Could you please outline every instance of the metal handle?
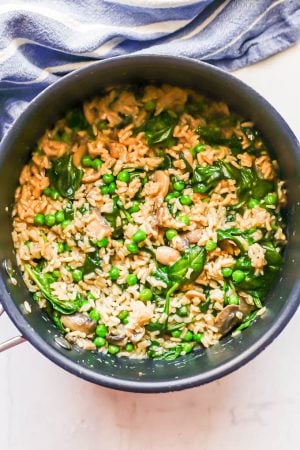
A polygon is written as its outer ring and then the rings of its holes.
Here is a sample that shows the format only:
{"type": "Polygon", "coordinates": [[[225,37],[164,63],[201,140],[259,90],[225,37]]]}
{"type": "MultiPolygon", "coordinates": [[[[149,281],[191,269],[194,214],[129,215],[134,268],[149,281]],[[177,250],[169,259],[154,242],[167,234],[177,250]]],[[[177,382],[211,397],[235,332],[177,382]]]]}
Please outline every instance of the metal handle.
{"type": "MultiPolygon", "coordinates": [[[[26,341],[24,337],[22,336],[16,336],[14,337],[9,339],[1,343],[0,344],[0,353],[5,351],[21,343],[26,341]]],[[[0,302],[0,317],[4,312],[4,310],[0,302]]]]}

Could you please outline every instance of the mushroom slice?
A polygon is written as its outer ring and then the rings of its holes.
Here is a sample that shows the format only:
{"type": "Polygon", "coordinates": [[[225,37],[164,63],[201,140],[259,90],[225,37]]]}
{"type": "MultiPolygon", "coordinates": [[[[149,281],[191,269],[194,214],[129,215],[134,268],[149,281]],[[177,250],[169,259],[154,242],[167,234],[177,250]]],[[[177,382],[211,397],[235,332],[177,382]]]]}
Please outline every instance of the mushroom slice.
{"type": "Polygon", "coordinates": [[[110,344],[114,344],[122,346],[126,345],[127,341],[125,334],[121,334],[115,335],[111,333],[109,333],[108,335],[107,333],[106,339],[110,344]]]}
{"type": "Polygon", "coordinates": [[[79,331],[84,333],[87,335],[91,334],[95,331],[97,324],[94,320],[91,319],[87,316],[81,313],[76,313],[72,315],[62,315],[61,317],[61,321],[64,327],[69,329],[72,331],[79,331]]]}
{"type": "Polygon", "coordinates": [[[156,260],[160,263],[166,265],[170,265],[174,263],[180,256],[180,252],[170,247],[166,246],[161,246],[157,248],[156,253],[156,260]]]}
{"type": "Polygon", "coordinates": [[[144,327],[141,331],[137,331],[132,334],[131,339],[132,342],[135,343],[139,342],[144,336],[145,334],[145,329],[144,327]]]}
{"type": "Polygon", "coordinates": [[[225,335],[236,325],[240,322],[240,320],[236,315],[240,310],[239,306],[237,305],[227,305],[223,310],[219,312],[215,319],[215,326],[221,334],[221,335],[225,335]]]}
{"type": "Polygon", "coordinates": [[[159,188],[158,196],[164,198],[168,193],[170,181],[169,176],[167,172],[162,170],[159,170],[154,173],[155,180],[157,184],[158,183],[160,187],[159,188]]]}
{"type": "Polygon", "coordinates": [[[203,236],[203,231],[200,229],[195,229],[195,230],[188,232],[185,236],[188,241],[188,242],[193,244],[198,242],[203,236]]]}
{"type": "Polygon", "coordinates": [[[89,222],[86,226],[86,233],[92,238],[97,239],[101,239],[104,237],[108,237],[111,233],[111,228],[107,223],[105,219],[100,214],[97,209],[94,209],[92,214],[89,217],[89,222]]]}

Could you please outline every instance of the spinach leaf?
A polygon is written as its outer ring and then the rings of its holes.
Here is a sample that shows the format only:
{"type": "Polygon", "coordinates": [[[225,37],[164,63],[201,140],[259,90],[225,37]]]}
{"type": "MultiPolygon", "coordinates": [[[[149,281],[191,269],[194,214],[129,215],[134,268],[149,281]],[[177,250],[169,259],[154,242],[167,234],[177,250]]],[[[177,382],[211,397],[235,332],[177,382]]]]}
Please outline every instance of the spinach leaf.
{"type": "Polygon", "coordinates": [[[255,319],[257,315],[258,310],[257,310],[248,314],[241,324],[233,331],[241,331],[251,326],[255,319]]]}
{"type": "Polygon", "coordinates": [[[255,272],[250,272],[246,273],[245,279],[241,282],[239,282],[237,287],[241,290],[247,292],[251,295],[260,299],[262,299],[268,292],[273,283],[278,275],[280,268],[277,266],[265,266],[264,270],[264,274],[258,276],[253,273],[255,272]]]}
{"type": "Polygon", "coordinates": [[[85,259],[83,267],[83,271],[84,275],[88,274],[95,271],[95,269],[100,267],[100,258],[99,253],[97,250],[91,253],[87,253],[85,259]]]}
{"type": "Polygon", "coordinates": [[[180,152],[180,158],[184,161],[185,165],[186,171],[190,173],[190,174],[193,173],[193,169],[192,167],[185,157],[183,152],[180,152]]]}
{"type": "Polygon", "coordinates": [[[158,267],[155,272],[152,273],[152,276],[162,281],[168,286],[172,285],[168,275],[168,271],[167,267],[158,267]]]}
{"type": "Polygon", "coordinates": [[[51,290],[49,281],[46,276],[46,274],[41,273],[37,271],[29,265],[27,263],[24,267],[27,273],[31,279],[37,286],[46,300],[52,305],[53,309],[63,314],[71,314],[77,311],[80,306],[78,300],[61,300],[54,296],[51,290]]]}
{"type": "Polygon", "coordinates": [[[243,252],[247,251],[248,247],[248,245],[250,245],[254,242],[252,236],[251,238],[251,233],[255,230],[249,230],[242,232],[240,229],[236,228],[230,228],[225,230],[219,229],[217,231],[217,240],[220,241],[228,239],[234,242],[242,252],[243,252]]]}
{"type": "Polygon", "coordinates": [[[178,122],[178,118],[176,114],[172,114],[168,111],[164,111],[157,116],[152,116],[148,121],[143,128],[147,142],[150,147],[156,145],[170,146],[170,144],[174,145],[173,138],[173,132],[175,127],[178,122]]]}
{"type": "Polygon", "coordinates": [[[52,161],[52,166],[48,173],[51,183],[56,189],[62,197],[72,199],[77,189],[79,188],[83,174],[83,171],[74,166],[71,154],[66,154],[61,157],[56,159],[52,161]]]}
{"type": "Polygon", "coordinates": [[[168,155],[164,155],[163,160],[159,165],[160,166],[157,166],[156,170],[161,169],[159,170],[164,170],[168,169],[172,167],[172,160],[170,156],[168,155]]]}
{"type": "Polygon", "coordinates": [[[73,110],[69,111],[67,115],[66,116],[66,125],[73,130],[77,132],[77,131],[86,130],[90,128],[90,126],[85,117],[83,112],[81,108],[74,108],[73,110]]]}
{"type": "Polygon", "coordinates": [[[208,193],[217,186],[218,182],[224,178],[223,173],[221,169],[218,165],[204,166],[198,165],[195,170],[192,177],[192,183],[194,192],[204,193],[208,193]]]}
{"type": "Polygon", "coordinates": [[[199,276],[203,269],[205,264],[206,258],[206,252],[205,248],[194,245],[185,250],[180,258],[175,263],[170,266],[168,270],[168,274],[170,281],[179,285],[192,282],[199,276]],[[191,271],[188,277],[187,276],[188,272],[191,268],[191,271]]]}
{"type": "Polygon", "coordinates": [[[272,242],[262,242],[261,245],[265,250],[265,257],[268,263],[269,264],[273,266],[281,266],[283,262],[283,259],[281,255],[276,249],[272,242]]]}

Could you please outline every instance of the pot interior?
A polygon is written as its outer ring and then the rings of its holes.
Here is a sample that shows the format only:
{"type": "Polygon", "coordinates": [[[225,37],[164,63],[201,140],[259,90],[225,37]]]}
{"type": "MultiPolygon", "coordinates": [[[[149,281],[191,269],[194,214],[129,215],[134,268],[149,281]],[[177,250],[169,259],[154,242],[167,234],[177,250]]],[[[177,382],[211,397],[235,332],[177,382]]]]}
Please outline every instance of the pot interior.
{"type": "Polygon", "coordinates": [[[154,391],[171,390],[204,383],[232,370],[253,356],[270,342],[280,331],[292,315],[297,305],[298,284],[300,259],[299,245],[300,229],[300,191],[299,187],[300,161],[299,151],[296,140],[285,123],[269,104],[251,89],[232,77],[207,65],[183,59],[154,56],[120,58],[94,64],[65,78],[33,101],[17,122],[2,144],[0,156],[0,258],[2,262],[1,270],[2,278],[0,286],[3,304],[11,317],[24,335],[47,356],[71,372],[97,383],[128,390],[154,391]],[[104,355],[96,351],[88,352],[77,349],[68,350],[61,347],[56,340],[60,333],[45,313],[41,313],[24,284],[16,262],[11,236],[11,210],[21,168],[27,161],[35,143],[47,127],[51,126],[65,111],[89,97],[99,94],[104,87],[129,83],[148,83],[153,81],[169,83],[196,89],[207,95],[226,102],[246,119],[253,120],[265,137],[273,154],[279,162],[282,178],[287,181],[288,193],[288,206],[286,212],[287,229],[289,241],[285,251],[285,263],[280,276],[265,301],[267,313],[252,326],[234,338],[227,336],[216,345],[206,350],[202,349],[173,361],[134,360],[104,355]],[[4,267],[7,262],[11,266],[18,284],[13,285],[4,267]],[[32,313],[28,314],[22,305],[26,299],[32,307],[32,313]]]}

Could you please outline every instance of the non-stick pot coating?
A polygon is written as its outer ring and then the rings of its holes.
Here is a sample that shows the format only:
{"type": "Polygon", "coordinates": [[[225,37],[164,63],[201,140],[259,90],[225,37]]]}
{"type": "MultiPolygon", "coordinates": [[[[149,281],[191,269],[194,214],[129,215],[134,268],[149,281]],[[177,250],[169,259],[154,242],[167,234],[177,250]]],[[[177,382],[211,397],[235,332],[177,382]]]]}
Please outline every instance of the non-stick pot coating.
{"type": "Polygon", "coordinates": [[[297,308],[300,288],[299,278],[300,256],[299,248],[300,228],[300,153],[296,138],[281,117],[266,101],[250,88],[230,75],[209,65],[182,58],[143,55],[117,58],[93,64],[64,78],[49,88],[36,98],[16,122],[1,144],[0,161],[0,202],[1,208],[0,241],[1,276],[0,283],[1,301],[11,318],[22,333],[34,346],[50,359],[69,371],[83,378],[102,385],[130,391],[155,392],[177,390],[206,383],[234,370],[250,360],[273,340],[287,323],[297,308]],[[253,120],[263,133],[274,155],[279,162],[282,178],[287,181],[288,193],[288,206],[286,216],[289,242],[285,251],[285,262],[281,275],[266,300],[267,314],[234,339],[229,335],[218,344],[206,350],[202,349],[173,361],[133,360],[73,349],[67,350],[58,345],[55,339],[60,332],[33,301],[22,280],[16,261],[11,238],[11,210],[21,168],[26,162],[37,140],[47,127],[51,126],[69,108],[101,92],[104,87],[126,83],[145,83],[164,82],[196,89],[210,96],[224,101],[245,118],[253,120]],[[13,285],[4,266],[11,265],[18,285],[13,285]],[[26,299],[33,309],[31,314],[26,313],[22,305],[26,299]]]}

